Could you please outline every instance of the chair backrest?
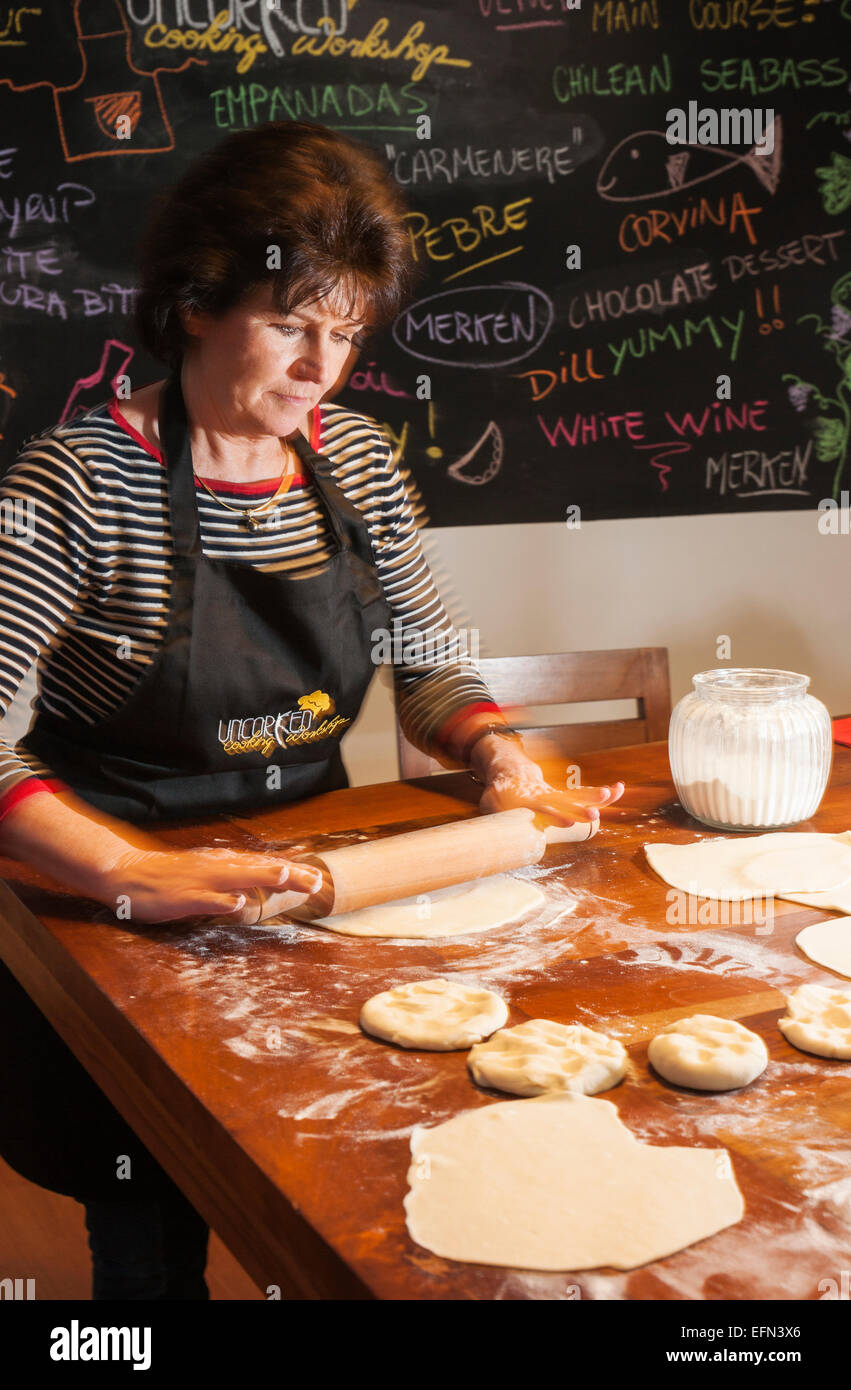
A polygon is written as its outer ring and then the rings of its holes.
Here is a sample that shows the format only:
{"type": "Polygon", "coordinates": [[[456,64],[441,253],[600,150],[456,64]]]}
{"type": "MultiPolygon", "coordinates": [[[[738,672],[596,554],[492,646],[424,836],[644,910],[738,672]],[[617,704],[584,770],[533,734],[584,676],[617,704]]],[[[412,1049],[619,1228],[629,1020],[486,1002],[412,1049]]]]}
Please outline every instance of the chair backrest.
{"type": "MultiPolygon", "coordinates": [[[[536,737],[547,736],[547,751],[570,756],[600,749],[666,739],[671,710],[667,647],[658,647],[483,658],[475,663],[497,704],[503,707],[509,723],[523,731],[525,746],[534,757],[536,737]],[[510,706],[539,706],[619,700],[634,699],[638,702],[638,717],[529,727],[513,716],[510,706]]],[[[397,722],[397,742],[401,777],[406,780],[447,770],[407,741],[397,722]]]]}

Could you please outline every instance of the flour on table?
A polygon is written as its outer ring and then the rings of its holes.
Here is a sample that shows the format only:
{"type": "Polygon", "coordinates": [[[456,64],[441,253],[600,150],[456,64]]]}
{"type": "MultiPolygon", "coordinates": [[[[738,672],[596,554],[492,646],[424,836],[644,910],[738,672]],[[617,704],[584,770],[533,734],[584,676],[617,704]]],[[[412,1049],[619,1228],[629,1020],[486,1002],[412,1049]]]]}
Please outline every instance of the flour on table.
{"type": "Polygon", "coordinates": [[[343,935],[404,938],[434,938],[456,936],[489,930],[505,925],[541,906],[545,901],[545,894],[534,884],[510,874],[499,874],[407,898],[318,919],[308,925],[323,927],[343,935]]]}
{"type": "Polygon", "coordinates": [[[787,1015],[777,1022],[786,1039],[799,1050],[830,1058],[851,1059],[851,989],[831,988],[814,984],[804,984],[787,998],[787,1015]]]}
{"type": "Polygon", "coordinates": [[[508,1008],[504,1000],[493,991],[445,978],[433,978],[400,985],[376,995],[365,1002],[360,1014],[361,1027],[368,1033],[403,1047],[444,1051],[463,1049],[479,1042],[504,1024],[508,1016],[508,1008]]]}
{"type": "Polygon", "coordinates": [[[851,916],[842,916],[811,925],[803,929],[795,938],[796,944],[815,963],[851,979],[851,916]]]}
{"type": "MultiPolygon", "coordinates": [[[[644,848],[649,865],[670,885],[695,896],[730,901],[740,901],[774,895],[794,896],[797,890],[787,887],[790,866],[794,877],[803,878],[812,890],[836,891],[837,870],[833,858],[838,849],[841,856],[851,855],[847,831],[840,835],[778,832],[759,836],[716,838],[683,844],[645,843],[644,848]],[[762,863],[765,856],[772,856],[764,872],[757,867],[758,883],[749,873],[751,866],[762,863]]],[[[850,856],[847,861],[851,873],[850,856]]]]}
{"type": "Polygon", "coordinates": [[[411,1162],[404,1206],[411,1239],[435,1254],[448,1259],[531,1270],[575,1270],[605,1266],[627,1270],[665,1257],[740,1221],[745,1207],[725,1148],[652,1147],[637,1140],[620,1119],[613,1103],[577,1094],[567,1094],[491,1104],[459,1115],[433,1128],[415,1127],[411,1137],[411,1162]]]}
{"type": "Polygon", "coordinates": [[[768,1062],[768,1054],[763,1040],[755,1033],[734,1020],[703,1014],[697,1014],[672,1022],[651,1040],[648,1049],[648,1060],[661,1076],[676,1085],[707,1091],[731,1090],[748,1085],[763,1072],[768,1062]]]}
{"type": "Polygon", "coordinates": [[[544,1019],[534,1019],[510,1029],[503,1029],[488,1041],[472,1048],[467,1064],[477,1083],[527,1097],[565,1091],[593,1094],[611,1088],[622,1079],[627,1069],[628,1055],[620,1042],[581,1024],[566,1024],[544,1019]]]}

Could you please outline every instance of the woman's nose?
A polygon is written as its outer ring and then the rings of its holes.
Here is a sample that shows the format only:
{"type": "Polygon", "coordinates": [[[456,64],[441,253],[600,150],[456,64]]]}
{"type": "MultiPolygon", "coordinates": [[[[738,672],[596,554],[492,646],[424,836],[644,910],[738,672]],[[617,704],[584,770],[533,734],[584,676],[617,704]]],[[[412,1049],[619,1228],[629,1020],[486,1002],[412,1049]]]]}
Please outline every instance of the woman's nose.
{"type": "Polygon", "coordinates": [[[329,378],[334,370],[332,356],[332,344],[314,344],[305,348],[296,365],[309,374],[317,384],[329,383],[329,378]]]}

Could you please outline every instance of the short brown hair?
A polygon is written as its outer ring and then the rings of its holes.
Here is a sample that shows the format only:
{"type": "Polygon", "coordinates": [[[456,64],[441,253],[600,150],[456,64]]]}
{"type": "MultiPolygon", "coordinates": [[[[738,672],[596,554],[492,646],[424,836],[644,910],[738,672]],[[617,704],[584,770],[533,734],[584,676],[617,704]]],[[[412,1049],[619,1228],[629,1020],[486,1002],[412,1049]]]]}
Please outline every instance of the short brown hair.
{"type": "Polygon", "coordinates": [[[177,368],[189,341],[177,311],[182,308],[221,317],[263,283],[271,281],[282,316],[313,300],[343,293],[349,302],[341,311],[348,318],[363,295],[370,326],[385,327],[398,315],[413,284],[414,264],[404,217],[408,209],[403,196],[378,156],[367,146],[314,122],[274,122],[230,135],[192,164],[176,183],[158,197],[140,242],[140,287],[135,306],[136,331],[147,352],[177,368]],[[281,269],[268,269],[268,247],[281,247],[281,269]]]}

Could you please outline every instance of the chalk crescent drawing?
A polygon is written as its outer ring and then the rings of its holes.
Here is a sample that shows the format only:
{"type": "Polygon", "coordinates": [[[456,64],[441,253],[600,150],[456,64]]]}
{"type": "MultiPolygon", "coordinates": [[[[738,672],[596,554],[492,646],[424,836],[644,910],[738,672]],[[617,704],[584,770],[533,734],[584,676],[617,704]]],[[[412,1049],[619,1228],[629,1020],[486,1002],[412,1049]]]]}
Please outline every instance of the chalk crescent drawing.
{"type": "Polygon", "coordinates": [[[481,437],[465,455],[455,461],[448,469],[448,475],[461,482],[473,485],[480,485],[488,482],[499,472],[502,465],[504,453],[504,439],[501,429],[494,421],[490,421],[481,437]],[[461,470],[476,457],[489,438],[492,440],[491,458],[483,473],[477,476],[466,476],[461,470]]]}

